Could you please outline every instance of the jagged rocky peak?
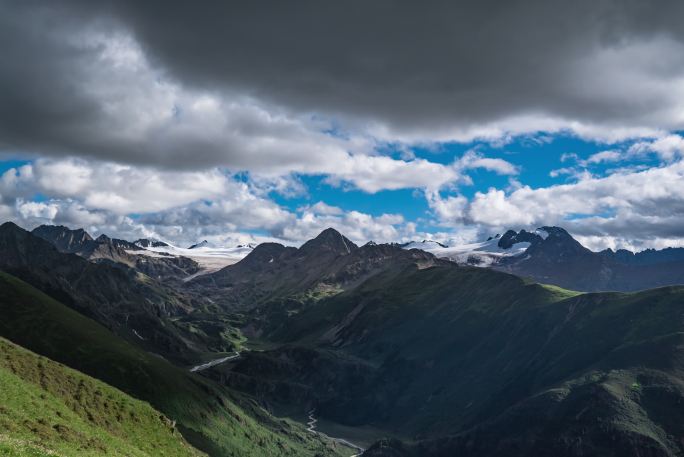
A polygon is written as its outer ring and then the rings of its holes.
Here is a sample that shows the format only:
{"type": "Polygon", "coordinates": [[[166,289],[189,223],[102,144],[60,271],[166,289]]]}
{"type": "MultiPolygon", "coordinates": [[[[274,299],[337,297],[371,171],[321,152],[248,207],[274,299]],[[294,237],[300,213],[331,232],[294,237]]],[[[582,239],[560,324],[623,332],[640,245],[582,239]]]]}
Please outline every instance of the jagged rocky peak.
{"type": "Polygon", "coordinates": [[[552,226],[545,226],[537,229],[535,233],[542,237],[546,244],[563,244],[575,246],[581,246],[580,243],[573,238],[571,234],[564,229],[560,227],[552,226]]]}
{"type": "Polygon", "coordinates": [[[192,245],[187,249],[195,249],[203,247],[207,247],[209,246],[209,242],[206,240],[204,240],[200,242],[192,245]]]}
{"type": "Polygon", "coordinates": [[[528,232],[524,229],[516,233],[515,231],[511,230],[506,231],[503,236],[500,237],[497,244],[500,248],[505,249],[509,249],[515,244],[524,242],[528,243],[533,244],[537,243],[543,240],[543,237],[536,233],[528,232]]]}
{"type": "Polygon", "coordinates": [[[14,223],[9,221],[0,225],[0,233],[4,234],[5,235],[18,234],[22,234],[26,232],[26,231],[14,223]]]}
{"type": "Polygon", "coordinates": [[[440,242],[433,240],[429,239],[425,239],[420,242],[425,245],[430,245],[430,244],[438,246],[443,248],[447,248],[448,246],[440,242]]]}
{"type": "Polygon", "coordinates": [[[95,241],[101,243],[109,243],[111,240],[112,239],[105,234],[102,234],[96,238],[95,241]]]}
{"type": "Polygon", "coordinates": [[[32,231],[33,234],[53,244],[62,252],[75,252],[83,248],[83,246],[89,242],[93,241],[93,238],[82,228],[72,230],[65,226],[45,225],[41,225],[32,231]]]}
{"type": "Polygon", "coordinates": [[[133,244],[143,248],[158,247],[165,247],[170,245],[166,243],[158,240],[152,239],[143,238],[135,241],[133,244]]]}
{"type": "Polygon", "coordinates": [[[537,229],[535,233],[539,234],[542,238],[546,239],[550,237],[562,239],[574,239],[566,230],[560,227],[554,226],[544,226],[537,229]]]}
{"type": "Polygon", "coordinates": [[[346,255],[358,249],[358,246],[338,232],[338,231],[332,228],[327,228],[315,238],[306,242],[305,244],[301,246],[300,251],[305,253],[325,251],[333,252],[340,255],[346,255]]]}
{"type": "Polygon", "coordinates": [[[546,246],[553,244],[556,245],[561,245],[565,244],[576,248],[579,244],[566,230],[560,227],[552,226],[544,226],[530,232],[523,229],[518,232],[511,230],[506,231],[500,238],[498,242],[498,246],[504,249],[508,249],[513,245],[517,243],[526,242],[531,243],[531,245],[538,245],[542,244],[546,246]]]}
{"type": "Polygon", "coordinates": [[[268,265],[272,265],[277,264],[277,260],[284,256],[287,256],[287,252],[296,252],[296,248],[291,247],[287,247],[279,243],[271,242],[266,242],[258,245],[243,259],[237,264],[253,269],[260,269],[268,265]]]}
{"type": "Polygon", "coordinates": [[[106,234],[102,234],[96,238],[95,242],[101,245],[107,245],[116,248],[127,250],[142,250],[142,248],[133,243],[126,240],[108,237],[106,234]]]}

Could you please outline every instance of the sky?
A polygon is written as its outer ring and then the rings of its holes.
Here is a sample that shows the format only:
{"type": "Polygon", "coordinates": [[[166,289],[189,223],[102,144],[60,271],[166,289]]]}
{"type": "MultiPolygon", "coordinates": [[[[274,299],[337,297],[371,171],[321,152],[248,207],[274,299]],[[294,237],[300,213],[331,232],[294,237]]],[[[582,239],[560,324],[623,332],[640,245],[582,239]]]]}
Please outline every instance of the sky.
{"type": "Polygon", "coordinates": [[[112,1],[0,1],[0,221],[11,220],[28,229],[41,224],[60,224],[129,239],[152,237],[184,246],[206,239],[220,246],[271,240],[296,245],[332,226],[358,243],[433,239],[451,244],[471,242],[505,231],[551,225],[563,226],[588,247],[642,249],[684,245],[684,27],[684,4],[679,1],[555,0],[499,1],[252,1],[248,2],[112,1]]]}

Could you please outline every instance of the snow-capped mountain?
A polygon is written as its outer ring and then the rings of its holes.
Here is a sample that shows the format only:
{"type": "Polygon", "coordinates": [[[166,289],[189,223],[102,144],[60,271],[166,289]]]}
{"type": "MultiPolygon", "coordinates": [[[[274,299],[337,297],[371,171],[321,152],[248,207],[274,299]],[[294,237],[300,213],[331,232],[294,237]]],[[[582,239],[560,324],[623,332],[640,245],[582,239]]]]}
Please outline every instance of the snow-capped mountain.
{"type": "Polygon", "coordinates": [[[446,258],[460,264],[487,267],[497,263],[503,258],[520,255],[524,253],[531,244],[529,241],[520,241],[508,244],[506,243],[507,239],[497,236],[482,242],[452,246],[447,246],[439,242],[428,240],[424,240],[420,242],[412,242],[401,246],[407,249],[420,249],[430,253],[440,258],[446,258]]]}
{"type": "Polygon", "coordinates": [[[183,248],[164,243],[163,245],[151,245],[145,248],[147,252],[155,252],[161,255],[170,255],[187,257],[199,263],[202,269],[201,273],[206,273],[216,271],[224,267],[238,262],[250,253],[255,247],[251,244],[246,244],[233,247],[222,247],[214,246],[205,240],[188,248],[183,248]]]}
{"type": "Polygon", "coordinates": [[[143,239],[139,239],[132,243],[139,247],[146,249],[152,247],[159,247],[168,246],[168,244],[164,242],[154,239],[149,239],[145,238],[143,239]]]}
{"type": "Polygon", "coordinates": [[[206,240],[202,240],[204,241],[199,242],[188,247],[187,249],[196,249],[200,248],[209,247],[210,245],[208,241],[206,240]]]}

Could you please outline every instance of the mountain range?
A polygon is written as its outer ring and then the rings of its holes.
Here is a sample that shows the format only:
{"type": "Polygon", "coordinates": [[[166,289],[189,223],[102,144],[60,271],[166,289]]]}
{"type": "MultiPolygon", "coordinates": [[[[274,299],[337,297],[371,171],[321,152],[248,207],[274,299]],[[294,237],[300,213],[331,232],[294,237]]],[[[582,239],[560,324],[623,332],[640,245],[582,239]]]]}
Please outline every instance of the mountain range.
{"type": "Polygon", "coordinates": [[[613,251],[609,249],[599,252],[592,251],[583,246],[561,227],[542,227],[532,232],[510,230],[499,236],[493,237],[484,242],[461,246],[447,247],[427,241],[405,245],[406,247],[423,249],[441,258],[447,258],[464,265],[483,266],[529,278],[535,281],[580,291],[634,291],[669,285],[684,283],[684,248],[669,248],[661,250],[648,250],[636,253],[624,249],[613,251]]]}
{"type": "Polygon", "coordinates": [[[16,436],[22,449],[48,449],[68,455],[92,455],[92,449],[152,456],[149,445],[135,436],[125,439],[132,422],[121,419],[93,393],[100,390],[115,404],[127,403],[126,418],[140,414],[163,455],[259,456],[263,455],[344,456],[358,455],[391,457],[502,456],[684,456],[684,417],[678,405],[684,402],[683,327],[684,285],[684,250],[591,252],[560,227],[542,227],[533,232],[509,231],[478,244],[450,247],[427,240],[408,244],[356,244],[332,228],[296,248],[270,242],[243,248],[245,256],[236,263],[209,270],[179,253],[217,249],[206,245],[184,250],[156,240],[123,241],[63,227],[40,226],[31,233],[9,222],[0,227],[0,333],[4,361],[0,361],[0,383],[25,386],[13,393],[11,408],[0,408],[0,450],[11,445],[8,436],[16,436]],[[44,401],[44,414],[25,417],[23,424],[43,424],[9,429],[24,407],[44,401]],[[68,410],[75,431],[58,415],[68,410]],[[50,382],[40,380],[48,366],[50,382]],[[60,383],[74,388],[56,390],[60,383]]]}

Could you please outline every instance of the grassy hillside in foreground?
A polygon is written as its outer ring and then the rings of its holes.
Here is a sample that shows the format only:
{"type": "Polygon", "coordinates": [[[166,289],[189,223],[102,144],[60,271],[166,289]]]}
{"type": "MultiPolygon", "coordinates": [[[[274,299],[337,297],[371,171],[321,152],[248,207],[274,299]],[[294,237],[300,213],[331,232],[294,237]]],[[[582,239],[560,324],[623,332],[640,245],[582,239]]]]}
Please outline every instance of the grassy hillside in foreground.
{"type": "Polygon", "coordinates": [[[326,442],[307,432],[299,425],[272,417],[250,400],[234,395],[229,391],[201,377],[174,366],[163,359],[145,352],[122,340],[100,325],[81,315],[13,276],[0,272],[0,335],[36,352],[86,373],[120,389],[134,397],[145,400],[171,419],[177,421],[177,426],[189,442],[199,449],[215,456],[335,456],[349,454],[348,449],[326,442]]]}
{"type": "Polygon", "coordinates": [[[199,456],[199,452],[187,444],[168,418],[156,411],[147,403],[134,399],[115,388],[44,357],[39,356],[0,337],[0,455],[17,456],[57,455],[78,457],[107,455],[124,457],[167,456],[199,456]]]}

